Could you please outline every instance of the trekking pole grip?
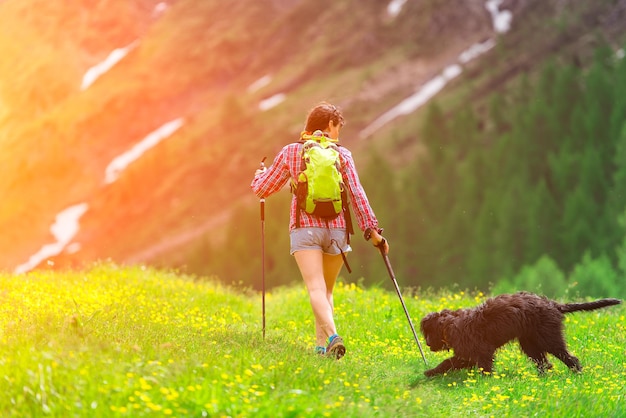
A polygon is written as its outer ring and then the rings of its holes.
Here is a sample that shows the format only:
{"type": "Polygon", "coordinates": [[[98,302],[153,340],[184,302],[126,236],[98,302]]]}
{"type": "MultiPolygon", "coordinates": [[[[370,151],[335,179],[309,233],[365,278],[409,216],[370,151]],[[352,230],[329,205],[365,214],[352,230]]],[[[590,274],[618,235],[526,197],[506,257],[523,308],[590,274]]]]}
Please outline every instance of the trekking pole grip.
{"type": "MultiPolygon", "coordinates": [[[[264,221],[265,219],[265,198],[261,198],[260,201],[260,215],[261,221],[264,221]]],[[[265,161],[267,157],[263,157],[263,158],[260,163],[260,167],[261,169],[265,169],[265,166],[264,161],[265,161]]]]}

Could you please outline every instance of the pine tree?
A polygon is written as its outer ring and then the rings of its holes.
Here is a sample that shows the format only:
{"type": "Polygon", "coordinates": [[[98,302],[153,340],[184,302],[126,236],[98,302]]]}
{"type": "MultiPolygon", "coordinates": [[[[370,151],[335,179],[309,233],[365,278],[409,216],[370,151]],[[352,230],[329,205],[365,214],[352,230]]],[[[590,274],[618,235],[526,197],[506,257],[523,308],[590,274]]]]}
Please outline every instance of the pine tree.
{"type": "Polygon", "coordinates": [[[584,253],[588,248],[594,237],[592,223],[594,219],[593,214],[597,212],[597,206],[593,199],[580,184],[573,189],[572,193],[565,198],[563,211],[559,228],[559,247],[561,250],[559,254],[559,264],[566,270],[571,269],[579,259],[580,255],[584,253]]]}
{"type": "Polygon", "coordinates": [[[615,167],[608,192],[608,197],[604,215],[608,222],[607,228],[612,239],[610,244],[607,247],[618,244],[624,237],[626,229],[626,223],[619,222],[626,209],[626,121],[624,121],[621,132],[616,143],[616,150],[613,162],[615,167]]]}
{"type": "Polygon", "coordinates": [[[491,129],[487,130],[494,136],[502,134],[510,129],[510,124],[508,120],[508,116],[506,111],[507,107],[507,104],[504,96],[498,93],[495,93],[490,96],[488,106],[488,119],[491,124],[491,129]]]}
{"type": "Polygon", "coordinates": [[[420,133],[420,137],[427,148],[434,162],[437,163],[443,158],[446,148],[450,145],[451,135],[450,135],[445,116],[436,101],[432,101],[428,106],[422,129],[420,133]]]}
{"type": "Polygon", "coordinates": [[[555,237],[558,231],[558,226],[559,214],[557,205],[552,195],[546,185],[545,181],[540,181],[534,188],[526,200],[527,209],[525,225],[524,256],[522,261],[525,263],[533,263],[543,255],[551,255],[558,254],[555,237]]]}

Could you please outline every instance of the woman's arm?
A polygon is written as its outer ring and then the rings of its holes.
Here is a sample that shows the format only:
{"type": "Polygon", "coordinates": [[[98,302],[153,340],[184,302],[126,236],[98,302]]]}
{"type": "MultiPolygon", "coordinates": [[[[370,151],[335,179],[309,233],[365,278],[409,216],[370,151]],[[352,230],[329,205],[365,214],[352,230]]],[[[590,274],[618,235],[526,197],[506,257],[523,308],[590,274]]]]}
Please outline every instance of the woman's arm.
{"type": "Polygon", "coordinates": [[[257,170],[254,178],[251,183],[251,187],[256,196],[260,198],[266,197],[280,190],[286,184],[290,177],[289,171],[285,155],[287,147],[284,147],[275,158],[271,166],[265,170],[257,170]]]}

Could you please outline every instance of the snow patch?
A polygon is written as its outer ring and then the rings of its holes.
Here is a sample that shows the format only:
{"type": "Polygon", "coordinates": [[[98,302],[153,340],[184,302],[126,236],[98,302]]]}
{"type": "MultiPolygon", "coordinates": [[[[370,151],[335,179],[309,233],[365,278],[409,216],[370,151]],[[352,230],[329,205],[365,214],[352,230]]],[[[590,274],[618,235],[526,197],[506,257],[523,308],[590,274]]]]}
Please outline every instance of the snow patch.
{"type": "Polygon", "coordinates": [[[360,136],[364,138],[370,135],[392,120],[402,115],[406,115],[412,113],[427,102],[434,96],[442,90],[449,81],[461,74],[462,70],[460,66],[455,64],[447,67],[438,75],[423,85],[419,90],[385,113],[378,118],[370,125],[360,132],[360,136]]]}
{"type": "Polygon", "coordinates": [[[253,93],[268,85],[269,85],[273,78],[269,75],[265,75],[251,84],[248,88],[248,93],[253,93]]]}
{"type": "Polygon", "coordinates": [[[89,87],[100,77],[107,72],[129,53],[128,52],[136,47],[138,41],[136,41],[123,48],[114,49],[105,60],[88,69],[83,77],[81,85],[81,90],[85,90],[89,87]]]}
{"type": "Polygon", "coordinates": [[[512,13],[508,10],[499,11],[499,7],[503,2],[503,0],[488,0],[485,6],[490,13],[492,17],[492,21],[494,29],[497,33],[504,33],[509,31],[511,26],[512,17],[512,13]]]}
{"type": "MultiPolygon", "coordinates": [[[[88,209],[88,203],[82,203],[71,206],[57,214],[55,221],[50,230],[57,242],[45,245],[35,254],[31,256],[27,262],[15,268],[15,274],[25,273],[33,269],[43,261],[50,257],[55,256],[61,253],[79,231],[79,220],[88,209]]],[[[77,248],[73,246],[74,251],[77,248]]]]}
{"type": "Polygon", "coordinates": [[[161,2],[157,4],[156,4],[154,8],[152,13],[153,17],[160,17],[167,9],[169,7],[167,3],[165,2],[161,2]]]}
{"type": "Polygon", "coordinates": [[[388,15],[392,17],[396,17],[401,11],[407,0],[391,0],[387,7],[387,11],[388,15]]]}
{"type": "Polygon", "coordinates": [[[280,93],[261,101],[259,104],[259,109],[262,111],[266,111],[270,109],[275,107],[281,103],[286,99],[286,95],[282,93],[280,93]]]}
{"type": "Polygon", "coordinates": [[[182,126],[184,122],[184,118],[179,118],[166,123],[159,128],[149,134],[141,141],[134,146],[128,151],[113,159],[107,167],[105,171],[105,184],[110,184],[117,180],[122,172],[128,165],[136,160],[144,154],[148,150],[156,145],[161,141],[171,135],[182,126]]]}
{"type": "Polygon", "coordinates": [[[484,42],[472,45],[471,47],[464,51],[459,55],[458,60],[460,63],[465,64],[469,62],[475,58],[483,54],[493,48],[496,44],[495,40],[489,39],[484,42]]]}

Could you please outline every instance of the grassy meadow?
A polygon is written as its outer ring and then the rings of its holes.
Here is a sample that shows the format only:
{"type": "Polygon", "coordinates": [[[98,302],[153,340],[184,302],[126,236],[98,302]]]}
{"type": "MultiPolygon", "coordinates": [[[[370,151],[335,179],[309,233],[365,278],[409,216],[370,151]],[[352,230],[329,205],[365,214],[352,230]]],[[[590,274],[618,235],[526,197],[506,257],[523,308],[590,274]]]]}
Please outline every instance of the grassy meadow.
{"type": "MultiPolygon", "coordinates": [[[[494,375],[485,377],[476,372],[458,372],[429,380],[422,375],[425,367],[396,294],[387,290],[340,282],[335,293],[335,318],[348,350],[346,356],[338,361],[314,355],[313,318],[303,285],[279,288],[266,295],[267,321],[266,339],[262,338],[260,294],[227,288],[216,281],[138,267],[125,268],[103,263],[83,272],[35,272],[21,276],[0,273],[0,412],[2,417],[129,417],[152,416],[197,417],[371,417],[503,417],[626,417],[626,308],[622,305],[593,312],[568,314],[566,328],[570,350],[581,359],[585,371],[575,375],[553,358],[554,369],[541,378],[514,343],[498,352],[494,375]]],[[[416,327],[428,311],[477,305],[488,295],[463,291],[407,292],[403,295],[416,327]]],[[[425,352],[430,369],[448,354],[425,352]]]]}

